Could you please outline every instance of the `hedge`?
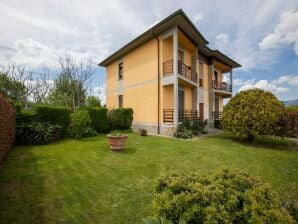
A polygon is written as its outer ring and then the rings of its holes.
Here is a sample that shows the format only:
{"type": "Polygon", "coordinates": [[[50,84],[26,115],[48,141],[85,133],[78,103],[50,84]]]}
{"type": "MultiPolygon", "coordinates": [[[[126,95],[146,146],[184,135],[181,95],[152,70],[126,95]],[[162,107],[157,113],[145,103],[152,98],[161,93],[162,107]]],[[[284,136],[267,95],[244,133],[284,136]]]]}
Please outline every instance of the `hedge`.
{"type": "Polygon", "coordinates": [[[40,106],[36,106],[33,108],[35,115],[35,121],[40,122],[47,122],[53,125],[58,125],[61,127],[62,135],[65,137],[68,133],[69,126],[70,122],[70,115],[72,112],[71,108],[66,107],[58,106],[38,105],[40,106]]]}
{"type": "Polygon", "coordinates": [[[86,110],[87,110],[88,113],[90,117],[92,123],[91,124],[91,128],[93,128],[98,133],[106,132],[109,130],[107,114],[108,113],[108,109],[104,107],[93,107],[90,106],[82,108],[86,110]]]}
{"type": "Polygon", "coordinates": [[[117,109],[113,109],[108,112],[108,122],[111,130],[121,130],[130,129],[132,124],[133,118],[133,109],[131,108],[119,108],[117,109]]]}
{"type": "Polygon", "coordinates": [[[291,138],[292,137],[298,138],[298,112],[288,112],[288,134],[291,138]]]}
{"type": "Polygon", "coordinates": [[[0,94],[0,162],[2,161],[14,142],[15,135],[15,131],[16,117],[14,108],[10,105],[8,101],[0,94]]]}

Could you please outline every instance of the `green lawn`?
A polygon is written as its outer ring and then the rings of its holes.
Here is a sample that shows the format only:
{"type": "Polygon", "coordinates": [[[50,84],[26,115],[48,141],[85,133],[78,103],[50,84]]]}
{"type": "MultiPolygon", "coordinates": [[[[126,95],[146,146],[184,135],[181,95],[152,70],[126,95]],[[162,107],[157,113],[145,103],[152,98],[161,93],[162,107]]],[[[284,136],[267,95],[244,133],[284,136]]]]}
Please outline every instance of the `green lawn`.
{"type": "Polygon", "coordinates": [[[146,137],[141,137],[135,134],[129,134],[127,149],[124,153],[116,153],[109,150],[106,138],[104,135],[79,141],[75,140],[64,140],[50,145],[29,147],[16,147],[11,152],[0,176],[0,223],[139,223],[142,218],[151,215],[151,203],[155,183],[159,177],[173,171],[189,173],[196,172],[202,174],[211,175],[222,167],[246,171],[272,184],[273,188],[283,197],[298,201],[298,151],[294,150],[295,146],[290,146],[284,141],[274,141],[276,146],[272,147],[273,141],[252,145],[237,141],[227,134],[221,134],[216,136],[201,139],[183,140],[150,136],[146,137]]]}

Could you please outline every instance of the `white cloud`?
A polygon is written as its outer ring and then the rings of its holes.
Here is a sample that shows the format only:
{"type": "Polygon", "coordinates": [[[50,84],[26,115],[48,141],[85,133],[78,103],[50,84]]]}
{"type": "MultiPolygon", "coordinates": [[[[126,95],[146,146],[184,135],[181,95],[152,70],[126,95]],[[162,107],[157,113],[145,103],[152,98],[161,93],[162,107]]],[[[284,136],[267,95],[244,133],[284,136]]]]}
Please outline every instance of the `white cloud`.
{"type": "Polygon", "coordinates": [[[272,93],[277,94],[288,93],[289,91],[289,89],[284,87],[281,87],[269,82],[266,80],[259,80],[258,82],[249,84],[246,84],[240,87],[238,91],[242,91],[251,89],[255,89],[256,88],[261,89],[272,92],[272,93]]]}
{"type": "Polygon", "coordinates": [[[255,81],[255,79],[246,80],[244,79],[234,79],[233,81],[233,85],[237,86],[252,85],[255,81]]]}
{"type": "Polygon", "coordinates": [[[193,17],[193,21],[195,24],[202,20],[204,19],[202,18],[204,18],[202,14],[197,14],[193,17]]]}
{"type": "Polygon", "coordinates": [[[280,77],[276,80],[273,80],[272,83],[275,84],[281,84],[286,83],[290,85],[297,86],[298,86],[298,74],[297,76],[293,75],[285,75],[280,77]]]}
{"type": "Polygon", "coordinates": [[[219,34],[214,38],[216,39],[215,46],[217,46],[219,48],[226,48],[229,43],[230,43],[229,39],[229,35],[225,33],[221,33],[219,34]]]}
{"type": "Polygon", "coordinates": [[[101,101],[101,102],[103,106],[106,102],[106,86],[105,84],[103,85],[98,86],[94,88],[93,88],[92,92],[91,96],[92,95],[99,98],[101,101]]]}
{"type": "Polygon", "coordinates": [[[279,22],[275,27],[272,33],[269,34],[265,37],[262,40],[259,44],[260,49],[265,50],[277,49],[278,48],[289,45],[293,45],[295,53],[298,55],[298,11],[296,10],[294,11],[289,11],[285,13],[280,17],[280,21],[279,22]]]}

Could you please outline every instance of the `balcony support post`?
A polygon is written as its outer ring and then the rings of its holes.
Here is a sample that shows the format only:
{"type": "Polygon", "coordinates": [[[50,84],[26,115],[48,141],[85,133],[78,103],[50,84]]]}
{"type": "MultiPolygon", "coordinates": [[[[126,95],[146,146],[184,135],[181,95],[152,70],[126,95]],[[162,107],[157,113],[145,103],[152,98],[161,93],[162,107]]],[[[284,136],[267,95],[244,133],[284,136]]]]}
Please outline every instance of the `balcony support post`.
{"type": "Polygon", "coordinates": [[[230,74],[230,84],[231,92],[233,92],[233,78],[232,69],[231,67],[230,74]]]}
{"type": "Polygon", "coordinates": [[[209,63],[209,70],[208,79],[209,95],[209,105],[208,110],[209,108],[209,114],[208,112],[209,117],[206,119],[209,119],[210,122],[212,119],[212,113],[214,105],[214,91],[212,87],[212,81],[214,74],[214,63],[213,58],[212,58],[209,63]]]}

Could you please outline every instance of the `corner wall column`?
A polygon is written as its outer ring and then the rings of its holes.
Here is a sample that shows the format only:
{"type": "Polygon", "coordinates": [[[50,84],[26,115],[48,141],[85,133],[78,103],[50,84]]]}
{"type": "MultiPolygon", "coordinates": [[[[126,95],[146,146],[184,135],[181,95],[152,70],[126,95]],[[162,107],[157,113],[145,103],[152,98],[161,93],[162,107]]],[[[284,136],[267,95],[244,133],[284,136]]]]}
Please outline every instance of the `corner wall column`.
{"type": "Polygon", "coordinates": [[[178,123],[178,34],[177,27],[175,27],[173,34],[173,67],[174,85],[174,124],[177,125],[178,123]]]}
{"type": "Polygon", "coordinates": [[[209,63],[209,69],[208,80],[209,96],[209,118],[208,118],[210,126],[211,127],[213,123],[213,118],[212,113],[214,105],[214,91],[212,87],[212,80],[214,73],[214,63],[213,58],[212,58],[209,63]]]}

